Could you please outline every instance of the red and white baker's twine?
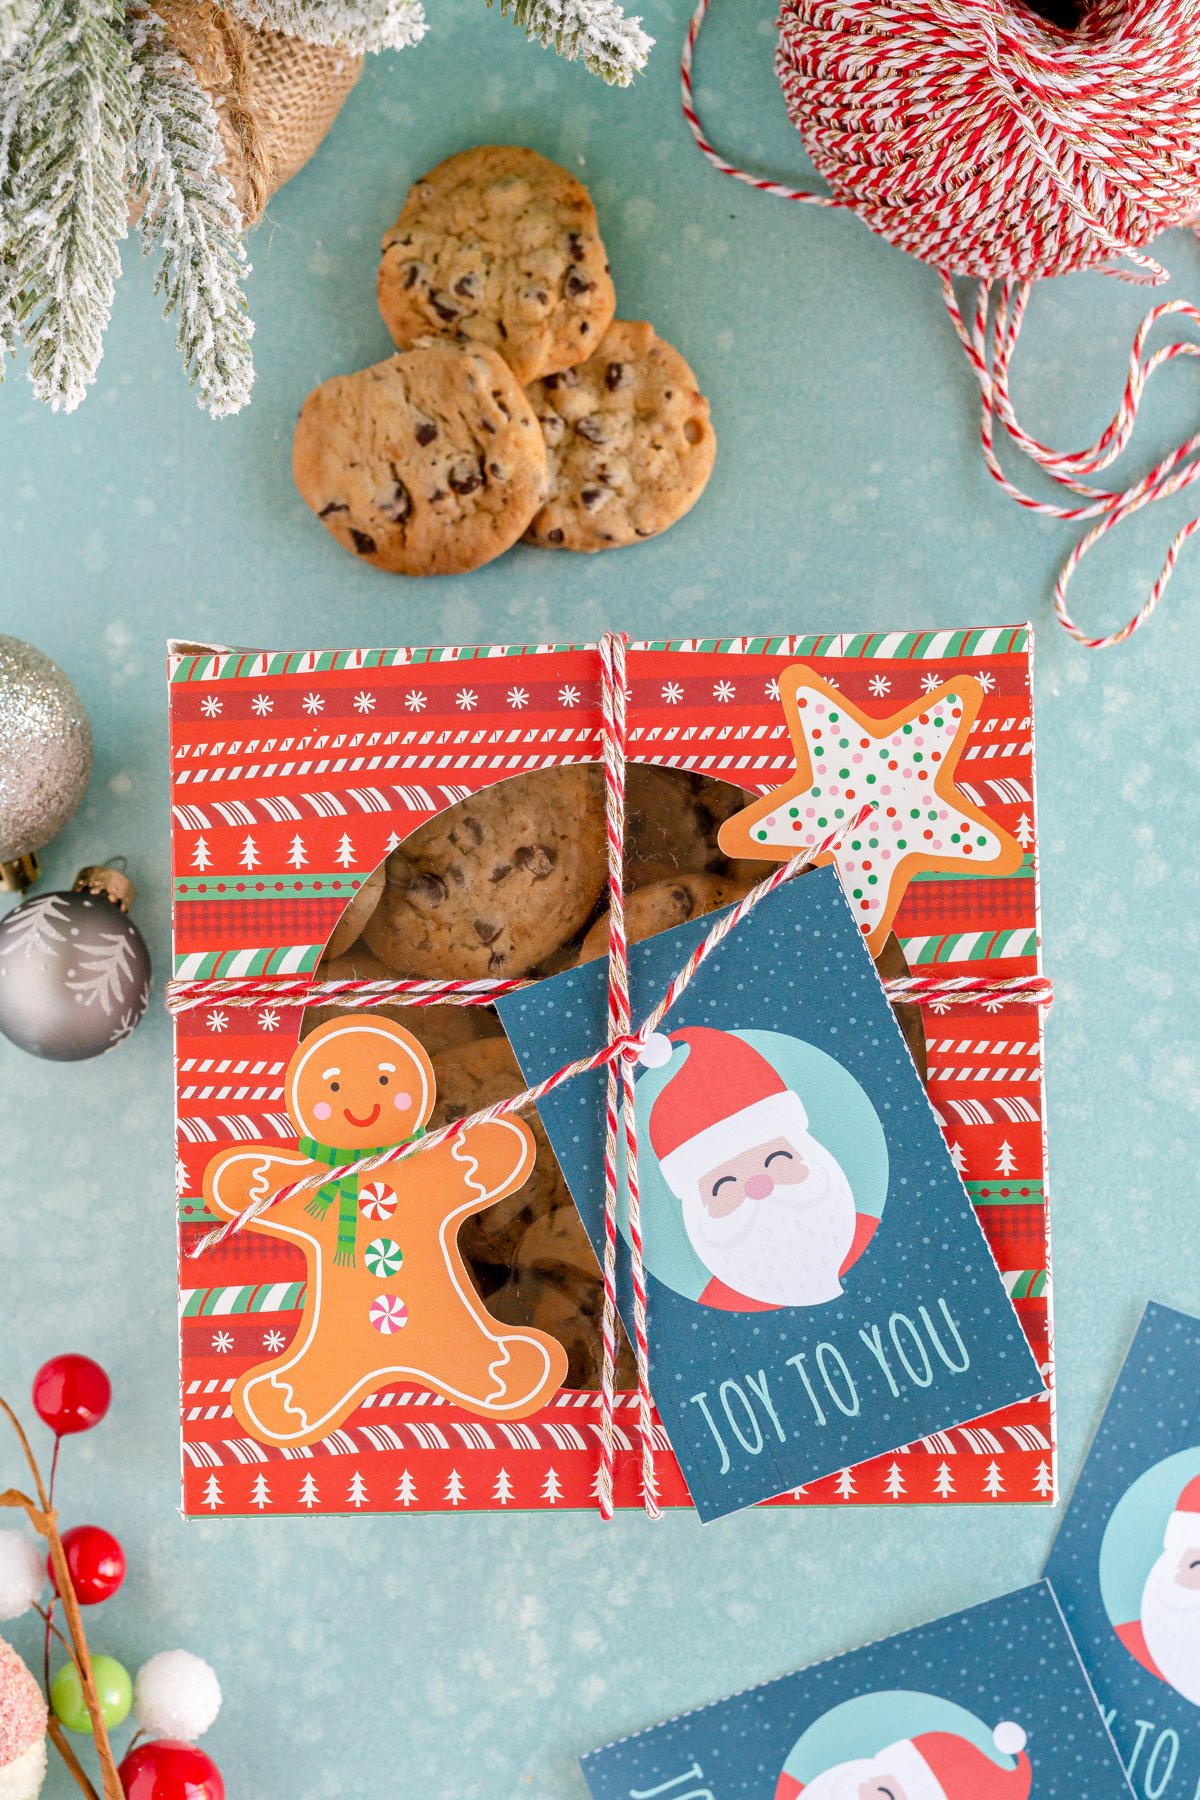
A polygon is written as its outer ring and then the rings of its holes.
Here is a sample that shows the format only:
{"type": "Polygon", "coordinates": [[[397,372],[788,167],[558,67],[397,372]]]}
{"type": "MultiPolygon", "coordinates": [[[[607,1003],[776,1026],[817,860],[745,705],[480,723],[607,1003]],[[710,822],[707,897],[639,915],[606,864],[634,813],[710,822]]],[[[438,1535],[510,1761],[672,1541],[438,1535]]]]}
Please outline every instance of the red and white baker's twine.
{"type": "MultiPolygon", "coordinates": [[[[477,1125],[525,1110],[577,1075],[605,1068],[605,1188],[599,1508],[604,1518],[613,1516],[614,1428],[617,1325],[618,1194],[622,1132],[624,1140],[643,1505],[650,1516],[659,1516],[649,1369],[646,1284],[638,1166],[635,1073],[641,1053],[709,956],[769,893],[835,851],[843,838],[870,817],[871,806],[773,872],[713,924],[636,1031],[632,1031],[623,886],[627,737],[626,636],[607,633],[600,644],[606,848],[609,896],[607,1041],[603,1047],[560,1068],[528,1088],[411,1142],[322,1169],[250,1204],[238,1216],[204,1236],[190,1254],[196,1258],[282,1201],[352,1175],[361,1176],[458,1138],[477,1125]]],[[[401,1002],[407,1005],[482,1005],[530,984],[520,980],[439,981],[282,978],[209,978],[168,983],[166,1005],[173,1014],[216,1008],[338,1006],[359,1009],[401,1002]]],[[[1010,978],[908,976],[883,982],[890,999],[940,1006],[980,1003],[990,1006],[1051,1003],[1051,983],[1039,974],[1010,978]]]]}
{"type": "Polygon", "coordinates": [[[1022,428],[1012,403],[1008,372],[1035,279],[1091,267],[1143,284],[1161,284],[1168,272],[1141,247],[1165,227],[1195,223],[1200,213],[1200,0],[1095,0],[1078,34],[1068,34],[1002,0],[782,0],[776,68],[793,122],[831,192],[819,193],[759,177],[724,158],[709,141],[696,109],[692,77],[696,41],[712,0],[699,0],[685,36],[681,59],[682,110],[700,151],[717,170],[762,192],[792,201],[853,211],[874,230],[940,271],[944,303],[981,391],[981,442],[986,468],[1007,495],[1029,511],[1068,522],[1095,521],[1065,559],[1052,599],[1059,623],[1082,645],[1097,650],[1122,642],[1147,621],[1163,597],[1184,544],[1200,527],[1200,517],[1179,528],[1143,605],[1122,627],[1102,637],[1086,634],[1067,608],[1067,589],[1083,557],[1124,519],[1200,480],[1200,433],[1192,436],[1124,490],[1090,486],[1082,478],[1108,469],[1130,442],[1147,381],[1164,364],[1200,353],[1195,340],[1174,339],[1143,359],[1147,337],[1172,314],[1200,326],[1200,311],[1180,300],[1153,307],[1136,332],[1124,389],[1114,417],[1094,444],[1073,452],[1054,451],[1022,428]],[[1038,500],[1005,475],[996,448],[997,422],[1010,442],[1060,489],[1081,496],[1081,506],[1038,500]],[[952,283],[957,273],[978,277],[972,323],[965,323],[952,283]]]}

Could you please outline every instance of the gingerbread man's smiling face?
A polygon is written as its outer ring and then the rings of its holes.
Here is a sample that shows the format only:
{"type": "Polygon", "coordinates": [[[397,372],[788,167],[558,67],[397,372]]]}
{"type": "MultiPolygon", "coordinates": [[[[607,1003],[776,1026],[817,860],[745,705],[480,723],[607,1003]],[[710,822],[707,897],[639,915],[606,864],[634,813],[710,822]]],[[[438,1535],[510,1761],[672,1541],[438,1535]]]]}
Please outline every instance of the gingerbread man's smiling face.
{"type": "Polygon", "coordinates": [[[289,1065],[285,1083],[287,1110],[299,1133],[328,1146],[350,1150],[390,1146],[410,1136],[427,1121],[434,1104],[435,1086],[432,1064],[423,1047],[404,1029],[388,1019],[356,1014],[324,1024],[302,1041],[289,1065]]]}

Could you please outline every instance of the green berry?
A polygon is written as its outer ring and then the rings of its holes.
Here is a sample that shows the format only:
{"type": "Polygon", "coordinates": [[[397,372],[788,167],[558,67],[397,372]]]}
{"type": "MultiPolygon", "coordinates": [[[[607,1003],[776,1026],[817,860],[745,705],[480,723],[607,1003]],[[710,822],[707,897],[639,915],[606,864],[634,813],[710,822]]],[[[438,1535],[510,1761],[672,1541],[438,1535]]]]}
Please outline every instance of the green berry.
{"type": "MultiPolygon", "coordinates": [[[[128,1671],[115,1659],[105,1655],[92,1657],[92,1670],[104,1722],[110,1730],[120,1725],[130,1713],[133,1699],[132,1682],[128,1671]]],[[[88,1735],[92,1728],[84,1697],[82,1681],[73,1663],[67,1663],[58,1669],[51,1681],[51,1706],[56,1717],[69,1731],[88,1735]]]]}

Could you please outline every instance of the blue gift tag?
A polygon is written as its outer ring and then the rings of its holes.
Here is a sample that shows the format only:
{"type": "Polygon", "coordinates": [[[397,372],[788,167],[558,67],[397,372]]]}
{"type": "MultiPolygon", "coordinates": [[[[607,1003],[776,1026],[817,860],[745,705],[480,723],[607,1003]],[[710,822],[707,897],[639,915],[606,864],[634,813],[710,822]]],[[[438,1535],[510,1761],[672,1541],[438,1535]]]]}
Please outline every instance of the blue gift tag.
{"type": "Polygon", "coordinates": [[[1045,1582],[790,1675],[618,1741],[580,1759],[594,1800],[1129,1800],[1130,1788],[1050,1588],[1045,1582]]]}
{"type": "MultiPolygon", "coordinates": [[[[1030,1396],[1043,1382],[835,873],[826,867],[786,884],[759,903],[712,954],[646,1049],[635,1085],[653,1394],[700,1515],[712,1519],[1030,1396]]],[[[608,968],[600,959],[501,999],[498,1011],[531,1083],[604,1043],[608,968]]],[[[540,1103],[542,1117],[593,1243],[603,1243],[603,1071],[569,1081],[540,1103]]],[[[708,917],[632,947],[630,978],[635,1023],[647,1015],[714,921],[708,917]]],[[[627,1257],[618,1296],[627,1326],[633,1316],[627,1257]]]]}
{"type": "Polygon", "coordinates": [[[1196,1800],[1200,1786],[1200,1319],[1152,1303],[1140,1324],[1069,1505],[1046,1569],[1138,1793],[1156,1800],[1196,1800]]]}

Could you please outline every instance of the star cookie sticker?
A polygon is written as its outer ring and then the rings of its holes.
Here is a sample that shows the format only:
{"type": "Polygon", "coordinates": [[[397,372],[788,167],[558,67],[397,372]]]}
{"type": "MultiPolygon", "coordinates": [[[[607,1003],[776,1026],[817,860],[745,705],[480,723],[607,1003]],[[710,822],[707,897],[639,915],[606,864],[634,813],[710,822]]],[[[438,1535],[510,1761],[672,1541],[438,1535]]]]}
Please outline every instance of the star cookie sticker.
{"type": "Polygon", "coordinates": [[[796,776],[724,823],[719,832],[719,846],[729,856],[785,861],[855,816],[865,804],[875,807],[871,817],[822,861],[834,861],[855,916],[873,955],[882,948],[909,881],[920,872],[961,873],[983,868],[995,875],[1011,874],[1023,861],[1020,844],[963,794],[955,779],[957,764],[984,696],[980,682],[964,674],[944,683],[898,712],[875,718],[848,701],[811,668],[798,664],[780,676],[779,691],[796,757],[796,776]]]}

